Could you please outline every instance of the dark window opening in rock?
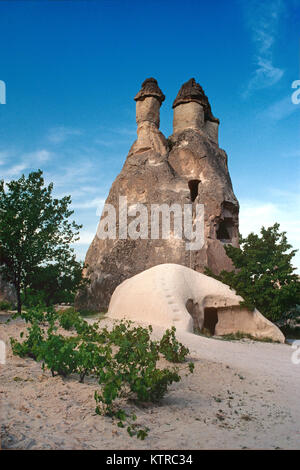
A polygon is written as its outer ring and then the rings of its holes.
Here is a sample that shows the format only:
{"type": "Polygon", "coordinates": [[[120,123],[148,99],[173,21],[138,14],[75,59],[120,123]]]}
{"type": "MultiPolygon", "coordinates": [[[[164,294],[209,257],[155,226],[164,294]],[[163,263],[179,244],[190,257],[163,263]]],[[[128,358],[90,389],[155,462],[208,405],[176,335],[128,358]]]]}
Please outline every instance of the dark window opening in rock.
{"type": "Polygon", "coordinates": [[[215,333],[215,328],[218,321],[218,315],[217,310],[218,309],[210,307],[212,308],[205,308],[204,313],[204,321],[202,329],[202,331],[208,330],[209,334],[213,336],[215,333]]]}
{"type": "Polygon", "coordinates": [[[230,242],[232,237],[232,230],[233,226],[232,221],[231,219],[225,219],[219,223],[219,226],[216,233],[217,239],[224,242],[230,242]]]}
{"type": "Polygon", "coordinates": [[[200,181],[195,179],[196,180],[190,180],[188,183],[189,188],[190,190],[190,194],[191,200],[193,203],[198,195],[198,188],[200,181]]]}

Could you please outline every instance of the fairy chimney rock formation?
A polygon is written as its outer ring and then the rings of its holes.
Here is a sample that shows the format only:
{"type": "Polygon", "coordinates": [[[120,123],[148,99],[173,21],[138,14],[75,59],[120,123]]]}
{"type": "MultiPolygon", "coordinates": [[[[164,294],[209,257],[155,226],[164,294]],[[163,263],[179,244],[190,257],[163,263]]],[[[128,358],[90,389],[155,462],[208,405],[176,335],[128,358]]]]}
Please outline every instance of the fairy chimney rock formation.
{"type": "Polygon", "coordinates": [[[142,88],[135,97],[134,99],[136,102],[136,119],[138,126],[145,121],[153,122],[159,128],[160,120],[160,107],[162,103],[165,99],[164,95],[158,86],[157,82],[154,78],[150,78],[143,81],[142,88]]]}
{"type": "Polygon", "coordinates": [[[187,128],[191,128],[204,131],[212,141],[218,144],[218,130],[219,120],[213,116],[208,99],[200,85],[193,78],[182,85],[173,104],[174,113],[173,124],[173,129],[174,133],[187,128]]]}
{"type": "Polygon", "coordinates": [[[160,108],[165,98],[154,77],[144,80],[141,89],[134,98],[136,106],[137,138],[130,149],[121,172],[112,184],[106,203],[114,207],[116,212],[116,237],[99,237],[99,228],[107,215],[107,207],[104,207],[97,233],[86,255],[87,268],[85,274],[91,281],[89,286],[77,295],[76,306],[96,310],[106,309],[115,288],[126,279],[154,266],[164,263],[174,263],[188,267],[203,273],[206,266],[217,274],[223,269],[232,269],[232,265],[224,249],[224,244],[229,243],[238,247],[238,218],[239,206],[234,194],[227,165],[227,154],[218,146],[218,132],[219,120],[213,116],[210,104],[201,86],[193,78],[181,86],[173,105],[174,114],[173,133],[168,139],[159,131],[160,117],[160,108]],[[151,211],[154,204],[171,208],[173,203],[183,210],[187,205],[192,207],[193,223],[196,227],[199,220],[196,209],[200,205],[204,205],[204,244],[201,249],[193,250],[187,249],[187,240],[184,232],[182,238],[175,236],[175,221],[171,227],[169,237],[162,238],[161,217],[159,229],[160,236],[151,237],[153,215],[151,211]],[[142,227],[133,216],[140,214],[139,209],[148,213],[148,227],[142,227]],[[127,215],[127,227],[121,229],[121,219],[127,215]],[[135,236],[127,236],[132,228],[135,236]]]}
{"type": "Polygon", "coordinates": [[[166,141],[163,135],[159,130],[160,120],[160,106],[165,99],[164,95],[160,89],[157,82],[154,78],[149,78],[144,81],[141,89],[135,97],[136,105],[136,112],[137,132],[138,138],[133,147],[131,152],[135,153],[144,152],[151,149],[159,154],[167,154],[166,141]]]}

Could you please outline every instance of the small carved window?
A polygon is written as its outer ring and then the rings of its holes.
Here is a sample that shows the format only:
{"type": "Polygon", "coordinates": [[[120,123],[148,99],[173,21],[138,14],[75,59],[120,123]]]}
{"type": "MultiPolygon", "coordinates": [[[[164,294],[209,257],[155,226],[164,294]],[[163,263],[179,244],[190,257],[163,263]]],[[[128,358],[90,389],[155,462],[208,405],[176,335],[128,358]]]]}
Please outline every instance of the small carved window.
{"type": "Polygon", "coordinates": [[[217,239],[223,242],[230,242],[232,237],[232,232],[233,224],[231,219],[227,218],[221,221],[220,220],[219,226],[216,233],[217,239]]]}
{"type": "Polygon", "coordinates": [[[194,179],[189,181],[188,184],[190,191],[190,198],[193,203],[198,195],[198,188],[200,181],[201,180],[194,179]]]}

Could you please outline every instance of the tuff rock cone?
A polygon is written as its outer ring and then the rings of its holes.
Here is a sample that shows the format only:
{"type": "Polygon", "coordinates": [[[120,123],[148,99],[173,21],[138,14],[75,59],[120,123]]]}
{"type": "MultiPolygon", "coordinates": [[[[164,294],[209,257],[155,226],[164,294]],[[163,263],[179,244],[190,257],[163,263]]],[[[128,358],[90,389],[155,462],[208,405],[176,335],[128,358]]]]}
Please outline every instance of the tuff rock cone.
{"type": "MultiPolygon", "coordinates": [[[[142,88],[135,97],[136,105],[137,139],[130,149],[122,170],[112,185],[105,204],[112,204],[116,211],[116,238],[101,239],[96,235],[88,250],[85,261],[88,266],[84,273],[90,280],[89,286],[77,295],[76,303],[77,307],[99,310],[107,309],[112,293],[122,281],[158,264],[167,263],[175,263],[189,267],[199,272],[203,272],[206,266],[217,274],[223,269],[232,269],[232,265],[224,250],[224,242],[238,247],[238,221],[239,205],[233,191],[227,164],[227,154],[218,146],[218,132],[219,120],[213,116],[208,99],[200,85],[192,79],[182,85],[173,104],[174,113],[173,132],[168,141],[159,130],[160,116],[160,107],[165,98],[154,77],[143,81],[142,88]],[[183,210],[185,205],[192,205],[193,220],[196,224],[197,213],[194,209],[197,204],[204,204],[204,246],[197,250],[187,249],[187,240],[184,234],[181,239],[176,237],[171,223],[171,236],[164,240],[160,234],[158,239],[151,238],[151,211],[154,204],[170,206],[177,203],[183,210]],[[135,232],[139,231],[137,219],[139,204],[143,204],[148,210],[148,232],[143,231],[140,238],[127,237],[122,224],[127,210],[131,205],[131,211],[128,217],[128,231],[132,222],[135,232]]],[[[99,223],[108,215],[105,207],[99,223]]]]}

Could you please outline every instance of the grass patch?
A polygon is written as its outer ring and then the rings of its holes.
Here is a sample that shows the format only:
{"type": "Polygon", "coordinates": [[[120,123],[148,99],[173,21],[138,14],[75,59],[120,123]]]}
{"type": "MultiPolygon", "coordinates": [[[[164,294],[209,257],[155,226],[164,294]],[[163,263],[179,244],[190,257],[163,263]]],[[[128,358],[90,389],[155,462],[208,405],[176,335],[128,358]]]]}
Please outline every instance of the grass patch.
{"type": "Polygon", "coordinates": [[[107,312],[101,312],[92,310],[84,309],[78,310],[71,306],[70,307],[58,310],[59,315],[66,315],[71,317],[74,316],[78,315],[82,318],[91,318],[100,319],[104,318],[107,312]]]}
{"type": "MultiPolygon", "coordinates": [[[[210,330],[204,329],[200,330],[199,328],[194,328],[194,334],[204,337],[208,337],[213,338],[218,340],[231,341],[238,341],[244,339],[248,339],[254,341],[273,343],[279,343],[279,341],[273,341],[271,338],[265,337],[258,338],[253,336],[250,334],[244,333],[239,331],[235,333],[227,334],[220,336],[214,336],[208,331],[210,330]]],[[[299,336],[300,334],[300,327],[299,329],[299,336]]],[[[283,333],[286,335],[284,332],[283,333]]],[[[295,339],[297,338],[296,336],[295,339]]]]}
{"type": "Polygon", "coordinates": [[[273,343],[280,343],[277,341],[275,341],[270,338],[266,337],[263,337],[259,338],[255,337],[250,334],[245,333],[238,331],[239,332],[223,335],[217,339],[219,339],[227,341],[236,341],[244,339],[248,339],[254,341],[264,342],[273,343]]]}
{"type": "Polygon", "coordinates": [[[80,310],[78,311],[81,317],[86,318],[103,318],[106,316],[107,312],[102,312],[91,310],[87,310],[83,309],[85,310],[80,310]]]}
{"type": "Polygon", "coordinates": [[[205,328],[201,329],[197,327],[195,327],[193,333],[199,336],[206,337],[213,337],[208,329],[205,328]]]}

